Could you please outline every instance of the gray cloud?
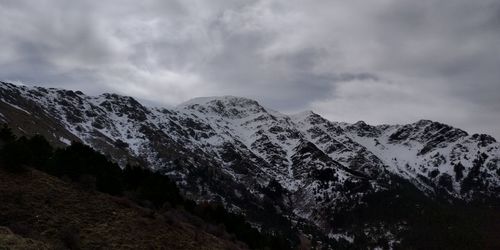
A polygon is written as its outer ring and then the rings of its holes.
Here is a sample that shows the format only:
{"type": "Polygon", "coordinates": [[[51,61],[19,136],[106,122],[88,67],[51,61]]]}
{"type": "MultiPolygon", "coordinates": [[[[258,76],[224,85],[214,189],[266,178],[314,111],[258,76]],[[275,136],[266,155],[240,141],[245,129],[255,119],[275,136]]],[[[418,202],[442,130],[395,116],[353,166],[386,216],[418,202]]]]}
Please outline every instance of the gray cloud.
{"type": "Polygon", "coordinates": [[[423,118],[435,119],[476,132],[488,132],[500,138],[500,19],[500,3],[496,0],[412,0],[346,1],[264,0],[257,1],[229,0],[208,1],[188,0],[103,1],[23,0],[0,0],[0,79],[47,86],[81,89],[91,94],[109,91],[130,95],[157,105],[173,105],[192,97],[212,95],[239,95],[254,98],[275,109],[291,112],[312,108],[333,120],[366,120],[372,123],[404,123],[423,118]]]}

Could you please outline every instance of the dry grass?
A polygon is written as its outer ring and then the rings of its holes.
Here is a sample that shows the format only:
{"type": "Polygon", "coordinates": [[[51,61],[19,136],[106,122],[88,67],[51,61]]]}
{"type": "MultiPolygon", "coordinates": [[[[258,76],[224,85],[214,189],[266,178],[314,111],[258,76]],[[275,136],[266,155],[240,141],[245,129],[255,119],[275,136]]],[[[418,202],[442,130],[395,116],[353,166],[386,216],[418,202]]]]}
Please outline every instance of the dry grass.
{"type": "Polygon", "coordinates": [[[0,250],[8,249],[13,250],[39,250],[50,249],[48,245],[43,243],[42,242],[27,238],[24,238],[20,236],[15,234],[9,229],[5,227],[0,227],[0,250]]]}
{"type": "MultiPolygon", "coordinates": [[[[0,169],[0,215],[0,226],[7,226],[17,235],[9,234],[8,239],[14,238],[22,241],[27,239],[44,243],[52,248],[79,249],[235,249],[244,248],[239,244],[209,234],[183,219],[178,219],[176,215],[182,213],[175,210],[169,210],[167,216],[138,206],[124,198],[119,198],[96,192],[86,191],[76,185],[69,183],[35,170],[21,174],[12,174],[0,169]]],[[[0,239],[0,250],[6,244],[5,237],[0,239]]]]}

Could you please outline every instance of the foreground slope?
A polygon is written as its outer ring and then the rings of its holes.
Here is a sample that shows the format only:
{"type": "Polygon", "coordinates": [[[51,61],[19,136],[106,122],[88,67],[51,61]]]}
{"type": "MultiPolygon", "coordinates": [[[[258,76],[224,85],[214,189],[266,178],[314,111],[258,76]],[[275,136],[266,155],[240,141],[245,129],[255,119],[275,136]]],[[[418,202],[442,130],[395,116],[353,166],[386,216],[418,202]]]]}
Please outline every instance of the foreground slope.
{"type": "Polygon", "coordinates": [[[18,247],[18,249],[51,249],[65,247],[76,247],[84,249],[230,249],[242,248],[233,243],[206,233],[191,224],[178,219],[183,216],[176,210],[167,211],[162,215],[137,206],[125,199],[85,190],[71,182],[66,182],[37,170],[32,170],[28,173],[18,174],[9,173],[0,168],[0,224],[10,227],[0,230],[0,247],[18,247]]]}

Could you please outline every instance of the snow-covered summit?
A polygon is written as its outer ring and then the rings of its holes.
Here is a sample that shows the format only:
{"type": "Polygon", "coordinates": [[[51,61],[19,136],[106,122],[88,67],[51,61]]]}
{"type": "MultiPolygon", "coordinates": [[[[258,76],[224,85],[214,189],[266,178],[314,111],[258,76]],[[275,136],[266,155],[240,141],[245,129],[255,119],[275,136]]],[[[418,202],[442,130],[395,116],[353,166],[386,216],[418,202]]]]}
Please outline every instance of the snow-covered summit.
{"type": "Polygon", "coordinates": [[[210,103],[219,102],[226,104],[238,106],[254,105],[258,105],[260,106],[256,101],[248,98],[228,95],[224,96],[220,96],[202,97],[197,97],[184,102],[178,105],[177,107],[185,107],[195,105],[206,105],[210,103]]]}
{"type": "Polygon", "coordinates": [[[186,110],[191,110],[199,112],[199,113],[208,115],[216,113],[225,117],[230,118],[241,118],[261,113],[267,113],[267,110],[263,107],[256,101],[251,99],[241,97],[229,96],[222,96],[220,97],[203,97],[195,98],[181,104],[176,107],[177,109],[186,110]]]}

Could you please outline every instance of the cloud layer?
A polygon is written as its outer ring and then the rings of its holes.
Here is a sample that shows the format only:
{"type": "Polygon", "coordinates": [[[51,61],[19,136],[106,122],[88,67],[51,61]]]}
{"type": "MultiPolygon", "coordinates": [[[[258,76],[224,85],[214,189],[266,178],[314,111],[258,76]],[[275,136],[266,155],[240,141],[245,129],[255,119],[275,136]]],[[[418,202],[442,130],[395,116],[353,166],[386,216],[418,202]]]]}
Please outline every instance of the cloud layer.
{"type": "Polygon", "coordinates": [[[237,95],[254,98],[273,108],[287,112],[313,109],[333,120],[350,121],[364,120],[371,123],[405,123],[424,118],[442,121],[475,132],[486,132],[500,138],[500,2],[496,0],[405,0],[345,1],[267,0],[255,1],[233,0],[108,1],[20,0],[0,0],[0,79],[38,85],[80,89],[92,94],[108,91],[131,95],[157,105],[174,105],[196,96],[237,95]]]}

